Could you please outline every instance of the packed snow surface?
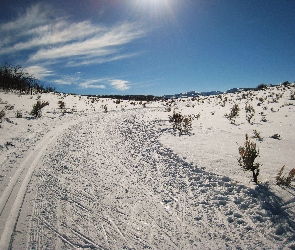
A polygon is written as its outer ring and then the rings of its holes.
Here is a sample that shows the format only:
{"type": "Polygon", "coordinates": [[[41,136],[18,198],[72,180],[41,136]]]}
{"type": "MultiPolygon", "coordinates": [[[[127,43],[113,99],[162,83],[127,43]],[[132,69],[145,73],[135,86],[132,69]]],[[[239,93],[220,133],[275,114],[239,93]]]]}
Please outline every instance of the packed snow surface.
{"type": "Polygon", "coordinates": [[[0,110],[5,110],[0,129],[0,237],[0,249],[237,249],[295,249],[294,187],[276,186],[276,175],[285,164],[285,177],[294,166],[295,136],[295,101],[290,97],[295,89],[294,85],[273,87],[260,91],[251,91],[233,94],[223,94],[217,96],[148,102],[115,100],[57,93],[26,95],[9,92],[0,92],[0,110]],[[258,185],[254,184],[250,172],[244,172],[238,162],[240,146],[244,146],[245,134],[258,146],[260,156],[256,159],[261,165],[258,185]],[[168,117],[174,112],[195,116],[192,122],[192,129],[182,135],[173,130],[168,117]],[[49,101],[49,106],[43,107],[41,118],[33,118],[29,113],[37,100],[49,101]],[[225,117],[235,103],[240,107],[239,115],[233,123],[225,117]],[[246,120],[245,104],[254,106],[255,113],[250,122],[246,120]],[[59,109],[59,100],[65,103],[65,109],[59,109]],[[254,138],[254,130],[260,134],[261,139],[254,138]],[[23,116],[16,118],[16,111],[23,116]]]}

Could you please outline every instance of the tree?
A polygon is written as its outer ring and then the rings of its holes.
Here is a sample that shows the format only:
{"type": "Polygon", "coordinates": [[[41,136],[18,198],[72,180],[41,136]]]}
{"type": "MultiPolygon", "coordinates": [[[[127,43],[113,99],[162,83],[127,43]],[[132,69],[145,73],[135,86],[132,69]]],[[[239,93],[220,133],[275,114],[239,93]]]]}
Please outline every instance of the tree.
{"type": "MultiPolygon", "coordinates": [[[[40,84],[36,78],[31,75],[30,75],[20,66],[14,66],[10,64],[6,63],[4,65],[0,67],[0,88],[4,89],[5,90],[19,90],[17,91],[28,93],[34,89],[38,91],[38,92],[42,92],[45,91],[44,87],[40,84]]],[[[52,90],[54,88],[48,87],[48,89],[52,90]]]]}

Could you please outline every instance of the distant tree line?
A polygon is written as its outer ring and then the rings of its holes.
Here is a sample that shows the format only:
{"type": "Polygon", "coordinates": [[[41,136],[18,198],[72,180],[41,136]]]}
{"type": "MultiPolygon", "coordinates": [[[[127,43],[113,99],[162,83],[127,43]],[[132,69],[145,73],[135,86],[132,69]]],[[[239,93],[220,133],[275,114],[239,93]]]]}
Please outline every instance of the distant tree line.
{"type": "Polygon", "coordinates": [[[154,101],[161,100],[164,98],[162,97],[158,97],[151,95],[87,95],[85,96],[94,97],[104,98],[117,99],[133,101],[154,101]]]}
{"type": "Polygon", "coordinates": [[[32,94],[33,91],[38,92],[54,92],[55,90],[54,88],[49,86],[45,87],[41,84],[40,84],[36,78],[31,75],[30,75],[20,66],[16,66],[6,63],[4,65],[0,67],[0,89],[6,90],[7,91],[16,90],[22,93],[32,94]]]}
{"type": "MultiPolygon", "coordinates": [[[[278,86],[280,85],[269,84],[271,85],[264,84],[260,84],[254,89],[257,90],[264,90],[268,88],[269,87],[273,87],[278,86]]],[[[286,86],[290,85],[291,83],[288,81],[283,81],[285,82],[281,83],[281,85],[286,86]]]]}

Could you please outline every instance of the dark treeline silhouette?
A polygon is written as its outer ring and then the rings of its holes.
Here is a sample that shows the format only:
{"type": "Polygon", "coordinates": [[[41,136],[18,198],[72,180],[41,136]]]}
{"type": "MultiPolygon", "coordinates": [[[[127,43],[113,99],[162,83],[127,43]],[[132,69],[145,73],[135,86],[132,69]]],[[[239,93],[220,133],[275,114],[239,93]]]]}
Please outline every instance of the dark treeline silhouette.
{"type": "Polygon", "coordinates": [[[20,66],[16,66],[6,63],[4,65],[0,67],[0,89],[6,90],[7,91],[16,90],[22,93],[32,94],[33,90],[35,92],[54,92],[55,90],[54,88],[50,87],[45,87],[39,83],[37,79],[31,75],[30,75],[20,66]]]}

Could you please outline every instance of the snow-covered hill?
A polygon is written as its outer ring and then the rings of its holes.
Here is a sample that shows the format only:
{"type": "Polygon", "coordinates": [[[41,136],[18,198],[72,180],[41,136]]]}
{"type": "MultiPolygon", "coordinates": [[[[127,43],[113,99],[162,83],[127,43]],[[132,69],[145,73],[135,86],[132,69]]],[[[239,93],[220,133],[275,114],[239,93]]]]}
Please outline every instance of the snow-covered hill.
{"type": "Polygon", "coordinates": [[[284,164],[286,174],[294,167],[295,137],[295,101],[290,98],[295,89],[294,85],[273,87],[260,91],[251,91],[206,97],[150,102],[119,101],[53,93],[29,96],[0,92],[0,111],[5,108],[5,116],[0,124],[0,193],[1,249],[71,249],[75,248],[102,249],[276,249],[295,249],[294,189],[276,185],[275,177],[284,164]],[[262,164],[258,178],[261,184],[255,185],[251,180],[251,173],[243,172],[237,161],[239,154],[238,148],[244,144],[246,132],[259,149],[260,155],[257,161],[262,164]],[[174,132],[168,118],[174,111],[188,116],[200,114],[200,118],[192,120],[192,129],[189,134],[180,135],[174,132]],[[29,114],[37,99],[50,102],[42,111],[42,118],[35,119],[29,114]],[[233,125],[224,115],[229,112],[234,104],[239,104],[240,112],[233,125]],[[250,124],[246,119],[245,104],[251,105],[256,110],[250,124]],[[254,139],[254,130],[259,133],[263,140],[254,139]],[[59,109],[59,100],[65,103],[65,109],[59,109]],[[16,111],[23,116],[16,118],[16,111]],[[276,133],[279,137],[274,139],[276,133]]]}

